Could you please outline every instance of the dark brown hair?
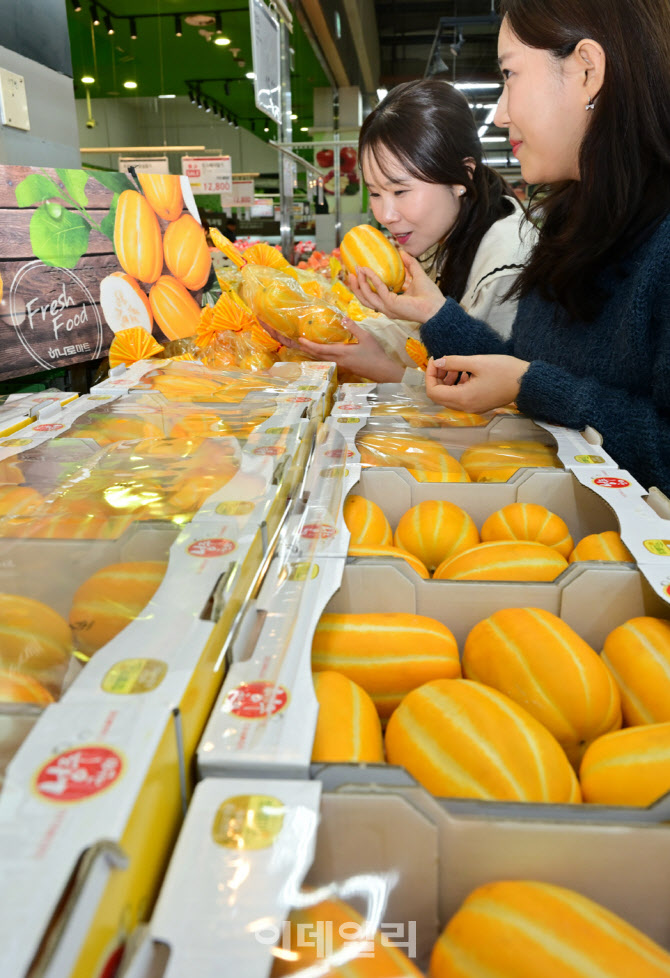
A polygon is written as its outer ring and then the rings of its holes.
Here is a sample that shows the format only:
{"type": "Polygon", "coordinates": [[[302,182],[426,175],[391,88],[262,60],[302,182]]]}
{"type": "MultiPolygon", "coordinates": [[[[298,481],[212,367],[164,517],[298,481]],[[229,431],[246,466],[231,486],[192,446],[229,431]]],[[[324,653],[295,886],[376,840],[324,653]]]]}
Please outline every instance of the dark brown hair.
{"type": "Polygon", "coordinates": [[[593,284],[604,266],[618,263],[638,243],[644,239],[670,210],[670,0],[500,0],[500,12],[515,35],[525,44],[548,51],[558,62],[569,56],[582,38],[598,41],[606,55],[605,76],[579,152],[580,179],[538,189],[548,193],[539,200],[542,222],[538,244],[511,293],[523,296],[535,288],[546,298],[560,302],[574,319],[594,319],[606,295],[593,284]]]}
{"type": "Polygon", "coordinates": [[[359,163],[369,152],[384,173],[384,152],[396,158],[412,176],[424,182],[445,185],[464,185],[466,190],[457,219],[445,242],[438,246],[434,260],[438,285],[443,293],[458,300],[462,298],[475,254],[486,231],[498,220],[513,212],[512,191],[499,174],[482,163],[482,149],[475,121],[466,98],[447,82],[430,78],[400,84],[393,89],[364,121],[359,138],[359,163]],[[466,165],[467,159],[475,161],[474,169],[466,165]]]}

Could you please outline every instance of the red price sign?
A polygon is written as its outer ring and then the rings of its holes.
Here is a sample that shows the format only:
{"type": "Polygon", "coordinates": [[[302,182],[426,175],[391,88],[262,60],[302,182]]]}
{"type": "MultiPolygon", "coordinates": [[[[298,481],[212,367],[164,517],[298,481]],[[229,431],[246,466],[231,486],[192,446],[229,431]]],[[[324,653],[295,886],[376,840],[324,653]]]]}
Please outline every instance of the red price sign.
{"type": "Polygon", "coordinates": [[[631,485],[630,481],[617,477],[600,477],[593,480],[594,484],[606,488],[625,488],[631,485]]]}
{"type": "Polygon", "coordinates": [[[35,781],[36,791],[44,797],[56,802],[75,802],[89,798],[111,786],[121,775],[123,768],[123,761],[115,751],[103,746],[89,746],[76,748],[63,752],[50,760],[38,771],[35,781]]]}
{"type": "Polygon", "coordinates": [[[236,546],[234,542],[228,539],[220,538],[214,538],[212,539],[205,539],[196,541],[188,547],[188,553],[197,557],[219,557],[227,554],[233,551],[236,546]]]}
{"type": "Polygon", "coordinates": [[[336,535],[336,529],[332,525],[317,523],[312,524],[305,524],[300,535],[304,538],[309,539],[329,539],[336,535]]]}
{"type": "Polygon", "coordinates": [[[285,688],[268,681],[252,681],[254,682],[243,683],[228,693],[224,705],[224,711],[248,719],[260,719],[276,714],[285,707],[288,701],[288,694],[285,688]]]}

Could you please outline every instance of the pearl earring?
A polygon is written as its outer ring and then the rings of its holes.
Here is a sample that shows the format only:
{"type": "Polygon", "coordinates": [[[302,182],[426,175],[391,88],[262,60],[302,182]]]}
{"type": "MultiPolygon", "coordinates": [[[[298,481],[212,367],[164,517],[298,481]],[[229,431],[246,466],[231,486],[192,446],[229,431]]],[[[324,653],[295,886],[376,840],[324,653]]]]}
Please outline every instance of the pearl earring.
{"type": "Polygon", "coordinates": [[[464,196],[466,192],[464,188],[461,188],[459,192],[459,196],[464,196]]]}

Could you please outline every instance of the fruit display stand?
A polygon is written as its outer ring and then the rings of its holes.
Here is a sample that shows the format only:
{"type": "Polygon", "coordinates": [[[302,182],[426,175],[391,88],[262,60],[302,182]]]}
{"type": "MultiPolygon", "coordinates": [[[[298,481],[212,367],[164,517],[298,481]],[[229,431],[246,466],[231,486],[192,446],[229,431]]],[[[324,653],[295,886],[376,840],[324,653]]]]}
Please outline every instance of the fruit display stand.
{"type": "Polygon", "coordinates": [[[117,702],[105,708],[97,701],[56,704],[47,708],[10,763],[0,797],[0,891],[2,903],[0,968],[3,975],[81,976],[102,975],[118,960],[121,943],[152,902],[179,826],[185,801],[180,781],[183,762],[172,717],[161,707],[147,703],[117,702]]]}

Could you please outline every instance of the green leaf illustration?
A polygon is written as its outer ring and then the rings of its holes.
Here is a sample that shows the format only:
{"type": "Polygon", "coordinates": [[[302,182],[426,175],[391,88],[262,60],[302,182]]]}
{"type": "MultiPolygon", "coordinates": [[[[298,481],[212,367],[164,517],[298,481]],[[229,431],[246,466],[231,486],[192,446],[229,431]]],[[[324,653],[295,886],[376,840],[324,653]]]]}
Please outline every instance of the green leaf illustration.
{"type": "Polygon", "coordinates": [[[82,170],[66,169],[57,168],[56,173],[63,184],[67,192],[77,204],[84,208],[88,203],[88,199],[84,191],[85,186],[88,180],[88,174],[82,170]]]}
{"type": "Polygon", "coordinates": [[[64,268],[74,268],[87,249],[90,230],[90,225],[76,212],[63,209],[59,217],[53,216],[45,206],[40,206],[32,216],[30,223],[30,239],[34,255],[47,265],[64,268]]]}
{"type": "Polygon", "coordinates": [[[62,198],[62,193],[60,189],[54,181],[47,177],[39,174],[31,174],[18,184],[15,191],[17,203],[19,207],[29,207],[35,204],[53,197],[62,198]]]}
{"type": "Polygon", "coordinates": [[[90,174],[100,183],[108,189],[119,193],[129,189],[136,189],[126,174],[118,172],[106,171],[96,171],[90,174]]]}
{"type": "Polygon", "coordinates": [[[109,212],[101,222],[100,227],[101,231],[113,242],[114,238],[114,232],[116,212],[119,194],[115,193],[112,200],[109,212]]]}

